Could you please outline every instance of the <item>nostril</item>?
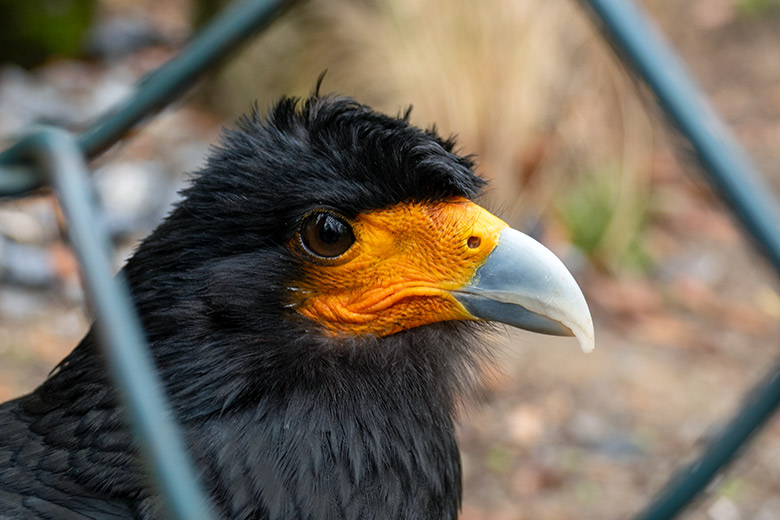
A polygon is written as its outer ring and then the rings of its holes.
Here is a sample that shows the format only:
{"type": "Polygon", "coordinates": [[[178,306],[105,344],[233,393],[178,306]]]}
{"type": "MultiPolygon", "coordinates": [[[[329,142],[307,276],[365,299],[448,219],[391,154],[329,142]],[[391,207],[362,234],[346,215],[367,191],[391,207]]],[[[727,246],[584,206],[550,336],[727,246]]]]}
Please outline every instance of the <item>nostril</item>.
{"type": "Polygon", "coordinates": [[[476,236],[472,236],[467,240],[467,244],[469,248],[474,249],[478,248],[480,246],[481,242],[481,241],[480,237],[476,236]]]}

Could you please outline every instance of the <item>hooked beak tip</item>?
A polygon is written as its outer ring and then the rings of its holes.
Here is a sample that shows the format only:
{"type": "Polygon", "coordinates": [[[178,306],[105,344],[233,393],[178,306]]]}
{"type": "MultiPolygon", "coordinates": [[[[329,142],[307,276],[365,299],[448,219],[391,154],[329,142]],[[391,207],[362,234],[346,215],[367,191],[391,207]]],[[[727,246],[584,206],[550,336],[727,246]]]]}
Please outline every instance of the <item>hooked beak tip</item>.
{"type": "Polygon", "coordinates": [[[594,351],[595,341],[594,326],[586,300],[575,280],[561,260],[548,249],[532,238],[514,229],[506,228],[502,231],[498,244],[482,266],[477,271],[469,284],[452,294],[474,318],[500,322],[533,332],[562,336],[574,336],[583,352],[588,353],[594,351]]]}

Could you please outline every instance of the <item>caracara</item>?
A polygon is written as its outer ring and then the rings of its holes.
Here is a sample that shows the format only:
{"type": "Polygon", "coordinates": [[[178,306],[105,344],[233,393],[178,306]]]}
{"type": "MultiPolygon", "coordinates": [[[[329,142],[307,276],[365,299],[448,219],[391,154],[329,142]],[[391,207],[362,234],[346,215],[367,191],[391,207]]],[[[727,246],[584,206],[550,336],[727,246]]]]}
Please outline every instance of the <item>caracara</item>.
{"type": "MultiPolygon", "coordinates": [[[[174,414],[219,519],[331,519],[455,519],[461,503],[461,468],[454,430],[456,406],[475,386],[490,351],[479,338],[492,320],[540,333],[575,336],[585,352],[593,348],[593,325],[583,295],[563,264],[550,251],[473,202],[486,183],[474,173],[471,159],[454,154],[454,142],[410,125],[407,117],[384,116],[350,99],[316,95],[303,102],[283,98],[264,119],[256,111],[227,132],[168,217],[138,247],[123,269],[174,414]]],[[[35,392],[0,406],[0,519],[155,519],[165,517],[162,501],[147,477],[134,437],[112,387],[93,329],[35,392]]]]}

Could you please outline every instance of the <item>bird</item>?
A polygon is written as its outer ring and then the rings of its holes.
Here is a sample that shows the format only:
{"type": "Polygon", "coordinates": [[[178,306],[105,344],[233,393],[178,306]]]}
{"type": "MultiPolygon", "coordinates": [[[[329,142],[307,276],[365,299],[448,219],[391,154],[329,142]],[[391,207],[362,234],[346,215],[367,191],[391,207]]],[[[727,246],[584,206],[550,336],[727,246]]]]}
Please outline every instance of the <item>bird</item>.
{"type": "MultiPolygon", "coordinates": [[[[487,184],[476,172],[475,157],[461,154],[454,139],[441,137],[435,127],[423,129],[411,124],[409,112],[388,116],[345,96],[317,92],[305,98],[283,97],[263,113],[256,106],[224,132],[169,214],[137,247],[122,269],[172,411],[218,519],[457,519],[462,501],[461,462],[454,430],[460,404],[477,390],[486,365],[494,355],[487,336],[497,322],[547,335],[574,336],[586,353],[594,348],[593,322],[582,291],[562,262],[538,241],[512,228],[477,203],[487,184]]],[[[147,477],[137,442],[109,378],[94,326],[34,392],[0,405],[0,519],[158,519],[166,516],[162,499],[147,477]]]]}

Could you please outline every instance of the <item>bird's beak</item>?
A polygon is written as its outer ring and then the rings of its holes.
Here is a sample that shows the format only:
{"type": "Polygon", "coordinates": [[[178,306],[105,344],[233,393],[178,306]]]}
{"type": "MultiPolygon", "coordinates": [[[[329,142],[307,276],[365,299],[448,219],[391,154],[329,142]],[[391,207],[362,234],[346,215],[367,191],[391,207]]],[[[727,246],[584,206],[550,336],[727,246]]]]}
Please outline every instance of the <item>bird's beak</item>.
{"type": "Polygon", "coordinates": [[[532,238],[507,226],[501,233],[497,245],[478,269],[469,283],[451,293],[473,318],[500,322],[526,330],[545,334],[576,337],[583,352],[591,352],[594,348],[594,327],[587,303],[576,282],[561,260],[548,249],[532,238]]]}

